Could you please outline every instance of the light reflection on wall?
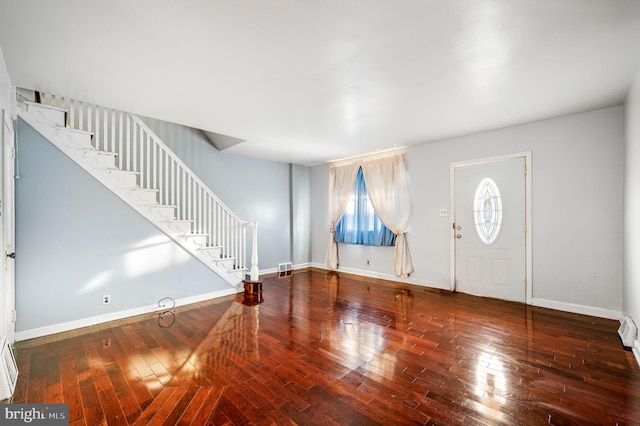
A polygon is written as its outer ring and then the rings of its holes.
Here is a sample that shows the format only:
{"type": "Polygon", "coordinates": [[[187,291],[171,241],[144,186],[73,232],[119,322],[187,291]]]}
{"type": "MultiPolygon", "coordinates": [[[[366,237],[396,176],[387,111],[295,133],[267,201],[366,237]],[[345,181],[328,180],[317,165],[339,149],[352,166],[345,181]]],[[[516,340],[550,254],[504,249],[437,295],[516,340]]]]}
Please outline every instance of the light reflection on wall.
{"type": "Polygon", "coordinates": [[[144,240],[127,252],[125,256],[124,269],[127,276],[132,277],[144,275],[173,266],[188,261],[190,257],[188,253],[164,235],[159,235],[144,240]]]}
{"type": "Polygon", "coordinates": [[[108,271],[101,272],[96,275],[83,286],[78,292],[78,294],[82,294],[92,292],[90,291],[96,290],[106,285],[114,273],[113,269],[108,271]]]}

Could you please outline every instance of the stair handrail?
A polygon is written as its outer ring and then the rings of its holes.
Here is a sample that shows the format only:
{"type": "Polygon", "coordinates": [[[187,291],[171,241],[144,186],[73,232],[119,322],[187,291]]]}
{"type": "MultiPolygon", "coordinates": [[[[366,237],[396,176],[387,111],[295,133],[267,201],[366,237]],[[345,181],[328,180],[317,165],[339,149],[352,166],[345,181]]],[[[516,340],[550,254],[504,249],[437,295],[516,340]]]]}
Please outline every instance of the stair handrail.
{"type": "Polygon", "coordinates": [[[220,242],[224,242],[225,257],[235,257],[235,269],[247,269],[246,254],[246,229],[248,225],[253,228],[250,272],[252,281],[259,280],[259,271],[257,265],[257,222],[242,220],[192,171],[140,117],[134,114],[40,91],[39,99],[42,103],[67,109],[67,126],[94,133],[95,148],[101,151],[112,152],[118,156],[118,164],[121,169],[140,173],[140,188],[158,189],[161,204],[179,198],[186,198],[188,205],[175,212],[179,219],[193,220],[194,231],[198,231],[208,224],[209,245],[216,245],[220,242]],[[167,177],[156,175],[164,162],[171,173],[170,178],[175,178],[168,183],[176,188],[170,193],[171,188],[152,188],[152,186],[163,186],[167,177]],[[196,218],[196,210],[202,213],[203,204],[211,204],[211,216],[219,209],[223,216],[219,217],[196,218]],[[243,229],[243,233],[238,232],[233,241],[230,234],[223,231],[225,227],[243,229]],[[180,179],[184,185],[187,181],[189,194],[183,194],[177,190],[180,179]],[[215,235],[213,227],[214,223],[222,235],[215,235]],[[161,165],[151,161],[151,155],[156,160],[160,157],[161,165]],[[191,206],[191,192],[195,197],[191,206]],[[202,195],[209,198],[209,202],[202,199],[202,195]],[[154,144],[149,148],[149,140],[154,144]],[[141,169],[150,166],[145,172],[141,169]],[[130,145],[134,138],[134,146],[130,145]],[[194,188],[190,188],[193,181],[194,188]]]}
{"type": "Polygon", "coordinates": [[[228,214],[238,222],[245,225],[255,223],[250,221],[242,220],[216,195],[210,189],[173,151],[167,146],[153,130],[136,115],[131,113],[127,113],[145,132],[151,136],[158,146],[162,147],[169,156],[188,173],[189,173],[191,178],[203,188],[211,198],[215,200],[225,211],[228,214]]]}
{"type": "Polygon", "coordinates": [[[226,213],[236,220],[239,224],[252,226],[252,247],[251,258],[250,281],[258,281],[259,277],[258,263],[257,238],[257,233],[258,223],[254,221],[248,221],[240,219],[218,196],[213,193],[210,189],[168,146],[157,136],[153,130],[136,115],[131,113],[127,113],[145,132],[152,136],[152,138],[158,145],[163,147],[172,159],[191,175],[192,179],[199,184],[215,202],[224,208],[226,213]]]}

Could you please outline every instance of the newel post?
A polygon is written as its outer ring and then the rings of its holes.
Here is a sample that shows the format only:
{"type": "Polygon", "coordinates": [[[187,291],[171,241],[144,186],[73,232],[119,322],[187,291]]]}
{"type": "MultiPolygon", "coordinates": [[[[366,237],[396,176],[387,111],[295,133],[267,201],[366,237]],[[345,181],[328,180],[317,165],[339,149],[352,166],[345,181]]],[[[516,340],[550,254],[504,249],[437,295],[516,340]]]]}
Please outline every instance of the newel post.
{"type": "Polygon", "coordinates": [[[250,280],[255,282],[259,280],[258,257],[258,252],[257,231],[258,223],[253,221],[252,225],[253,227],[252,246],[251,261],[250,280]]]}

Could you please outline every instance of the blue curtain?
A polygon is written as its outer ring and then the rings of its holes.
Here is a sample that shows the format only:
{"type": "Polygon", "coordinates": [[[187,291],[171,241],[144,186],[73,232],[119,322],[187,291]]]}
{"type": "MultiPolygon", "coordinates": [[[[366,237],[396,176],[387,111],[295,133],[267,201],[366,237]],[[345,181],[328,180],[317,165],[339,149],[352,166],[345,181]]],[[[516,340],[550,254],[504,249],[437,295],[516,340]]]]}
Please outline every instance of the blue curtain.
{"type": "Polygon", "coordinates": [[[339,243],[364,245],[375,246],[394,246],[396,237],[381,221],[376,214],[368,198],[366,186],[363,175],[362,168],[359,168],[353,192],[345,211],[337,225],[334,240],[339,243]]]}

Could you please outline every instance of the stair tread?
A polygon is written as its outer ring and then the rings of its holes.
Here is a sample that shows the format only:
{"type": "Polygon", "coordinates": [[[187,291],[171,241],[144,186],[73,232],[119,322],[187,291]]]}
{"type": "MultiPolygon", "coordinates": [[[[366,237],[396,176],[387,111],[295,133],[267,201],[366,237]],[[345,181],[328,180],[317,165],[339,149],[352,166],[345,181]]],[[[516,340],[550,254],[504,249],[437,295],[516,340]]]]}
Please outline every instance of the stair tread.
{"type": "Polygon", "coordinates": [[[148,188],[142,188],[137,186],[135,187],[130,188],[135,191],[152,192],[159,192],[159,190],[158,189],[148,188]]]}
{"type": "Polygon", "coordinates": [[[160,207],[165,208],[163,207],[172,208],[177,208],[177,205],[172,205],[160,204],[156,203],[154,204],[150,204],[149,206],[153,208],[156,207],[160,207]]]}
{"type": "Polygon", "coordinates": [[[83,130],[70,127],[62,126],[57,126],[57,129],[73,133],[84,134],[89,135],[93,137],[95,132],[83,130]]]}
{"type": "Polygon", "coordinates": [[[116,168],[108,168],[107,171],[110,172],[120,172],[130,174],[140,175],[140,172],[134,171],[124,170],[116,168]]]}
{"type": "Polygon", "coordinates": [[[58,111],[67,113],[66,109],[61,107],[57,107],[52,105],[34,102],[32,101],[24,101],[25,104],[32,105],[38,107],[45,108],[58,111]]]}
{"type": "Polygon", "coordinates": [[[93,153],[97,154],[106,155],[117,157],[119,155],[118,154],[113,152],[107,151],[98,150],[94,149],[83,148],[83,151],[86,153],[93,153]]]}

